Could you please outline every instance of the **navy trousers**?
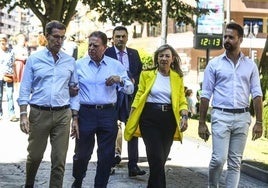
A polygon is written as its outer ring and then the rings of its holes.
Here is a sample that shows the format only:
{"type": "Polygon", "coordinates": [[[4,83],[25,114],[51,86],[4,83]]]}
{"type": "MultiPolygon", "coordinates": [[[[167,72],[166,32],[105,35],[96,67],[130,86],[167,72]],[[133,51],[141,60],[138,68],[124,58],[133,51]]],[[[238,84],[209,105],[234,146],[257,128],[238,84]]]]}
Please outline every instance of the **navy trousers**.
{"type": "Polygon", "coordinates": [[[93,151],[95,143],[95,137],[96,135],[98,145],[97,154],[98,159],[94,187],[97,188],[105,188],[108,182],[110,174],[110,170],[112,166],[115,153],[115,142],[117,134],[118,129],[117,124],[117,112],[115,107],[104,109],[98,109],[81,106],[79,112],[79,129],[80,139],[76,139],[75,151],[75,155],[73,157],[73,177],[77,180],[81,182],[86,175],[87,167],[93,151]]]}

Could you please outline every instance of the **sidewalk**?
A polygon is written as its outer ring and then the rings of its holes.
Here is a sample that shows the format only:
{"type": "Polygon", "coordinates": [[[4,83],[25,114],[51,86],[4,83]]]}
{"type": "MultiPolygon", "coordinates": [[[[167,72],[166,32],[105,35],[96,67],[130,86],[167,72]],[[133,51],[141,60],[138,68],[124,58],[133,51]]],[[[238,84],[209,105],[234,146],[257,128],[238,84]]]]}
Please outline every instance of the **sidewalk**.
{"type": "MultiPolygon", "coordinates": [[[[169,156],[170,160],[167,161],[166,168],[167,188],[207,188],[207,174],[211,151],[207,144],[201,141],[195,141],[188,138],[185,138],[182,145],[178,142],[174,142],[169,156]]],[[[1,150],[0,161],[0,188],[12,188],[23,187],[25,178],[25,162],[27,154],[27,136],[20,131],[18,122],[14,123],[7,120],[0,120],[0,146],[1,150]]],[[[119,167],[116,169],[115,174],[110,177],[109,181],[108,188],[146,188],[149,172],[144,145],[142,139],[139,139],[140,162],[139,164],[147,173],[146,175],[134,178],[129,178],[128,175],[127,165],[126,142],[124,142],[122,155],[123,159],[119,167]]],[[[37,175],[36,182],[36,188],[47,188],[49,184],[50,166],[50,146],[48,145],[47,149],[37,175]]],[[[72,157],[74,149],[74,140],[70,140],[63,188],[70,188],[73,181],[72,172],[72,157]]],[[[241,173],[241,180],[238,188],[263,188],[268,187],[268,184],[257,180],[241,173]]],[[[88,168],[87,175],[83,183],[83,187],[88,188],[92,188],[94,183],[94,179],[96,167],[96,153],[95,151],[88,168]]],[[[224,177],[220,182],[224,183],[224,177]]]]}

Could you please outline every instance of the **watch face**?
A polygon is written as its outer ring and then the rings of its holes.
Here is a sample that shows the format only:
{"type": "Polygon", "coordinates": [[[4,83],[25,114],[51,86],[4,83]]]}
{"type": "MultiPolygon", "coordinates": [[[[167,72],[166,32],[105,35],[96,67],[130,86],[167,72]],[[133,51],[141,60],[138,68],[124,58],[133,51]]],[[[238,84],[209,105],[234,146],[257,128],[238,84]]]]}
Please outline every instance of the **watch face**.
{"type": "Polygon", "coordinates": [[[222,49],[223,45],[222,44],[223,42],[222,35],[200,35],[196,34],[194,40],[194,48],[197,49],[208,49],[206,48],[213,49],[222,49]]]}

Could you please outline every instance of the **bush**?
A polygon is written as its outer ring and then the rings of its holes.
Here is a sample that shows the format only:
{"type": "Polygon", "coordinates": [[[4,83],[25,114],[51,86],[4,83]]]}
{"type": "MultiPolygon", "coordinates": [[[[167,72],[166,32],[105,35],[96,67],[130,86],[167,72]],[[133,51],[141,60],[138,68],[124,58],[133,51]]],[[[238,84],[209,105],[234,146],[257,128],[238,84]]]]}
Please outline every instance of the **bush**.
{"type": "Polygon", "coordinates": [[[85,57],[83,56],[87,53],[88,49],[88,43],[86,42],[82,42],[78,44],[78,54],[77,59],[79,59],[83,57],[85,57]]]}
{"type": "Polygon", "coordinates": [[[153,66],[153,54],[151,54],[147,52],[142,49],[137,49],[139,53],[143,66],[143,69],[145,69],[149,68],[153,66]]]}

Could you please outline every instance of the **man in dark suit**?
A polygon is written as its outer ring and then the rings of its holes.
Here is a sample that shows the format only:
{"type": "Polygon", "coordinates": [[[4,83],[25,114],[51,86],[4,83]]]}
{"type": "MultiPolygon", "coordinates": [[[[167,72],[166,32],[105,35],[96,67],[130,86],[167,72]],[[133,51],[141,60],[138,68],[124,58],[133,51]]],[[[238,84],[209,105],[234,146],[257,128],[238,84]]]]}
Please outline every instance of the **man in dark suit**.
{"type": "MultiPolygon", "coordinates": [[[[132,100],[133,100],[138,87],[139,79],[140,74],[142,69],[142,63],[138,51],[134,49],[126,47],[126,44],[128,40],[128,32],[125,26],[116,26],[113,31],[113,39],[114,45],[106,49],[105,55],[106,55],[118,60],[123,64],[127,71],[129,76],[134,84],[134,93],[131,95],[127,95],[118,91],[118,99],[117,103],[118,107],[118,120],[119,129],[116,143],[116,147],[114,165],[119,164],[121,160],[122,139],[121,122],[125,123],[128,118],[131,106],[132,100]]],[[[137,164],[139,156],[138,155],[138,138],[133,136],[133,139],[128,142],[128,157],[129,163],[128,161],[129,176],[132,177],[139,175],[143,175],[147,173],[140,169],[137,164]]],[[[114,173],[114,169],[112,169],[111,173],[114,173]]]]}

